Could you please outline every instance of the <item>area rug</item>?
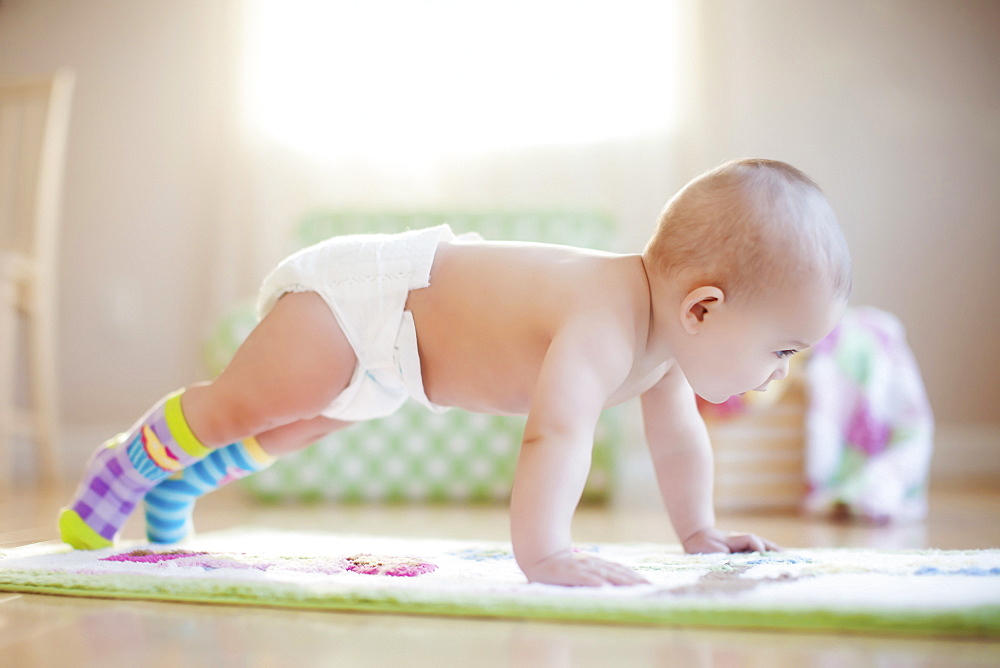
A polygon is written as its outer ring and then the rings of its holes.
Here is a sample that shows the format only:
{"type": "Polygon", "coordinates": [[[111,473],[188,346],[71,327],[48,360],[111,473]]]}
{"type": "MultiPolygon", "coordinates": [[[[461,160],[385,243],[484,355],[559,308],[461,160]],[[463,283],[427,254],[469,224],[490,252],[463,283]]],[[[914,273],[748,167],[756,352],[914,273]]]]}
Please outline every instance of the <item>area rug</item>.
{"type": "Polygon", "coordinates": [[[779,553],[685,555],[675,546],[652,544],[594,544],[578,548],[629,565],[641,572],[652,584],[633,587],[569,588],[527,583],[515,563],[508,543],[412,539],[248,529],[237,529],[200,536],[179,550],[135,543],[93,552],[73,551],[61,543],[50,542],[0,551],[0,590],[59,595],[355,611],[696,627],[733,627],[761,629],[1000,637],[1000,550],[962,551],[897,551],[845,549],[794,549],[779,553]]]}

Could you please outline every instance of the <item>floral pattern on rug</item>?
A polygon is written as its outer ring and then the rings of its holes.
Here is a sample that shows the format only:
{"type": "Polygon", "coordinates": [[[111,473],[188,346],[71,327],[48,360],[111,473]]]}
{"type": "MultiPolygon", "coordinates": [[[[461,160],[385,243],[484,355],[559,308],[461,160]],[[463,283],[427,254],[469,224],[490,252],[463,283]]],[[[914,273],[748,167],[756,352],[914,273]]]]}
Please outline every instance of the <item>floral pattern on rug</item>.
{"type": "Polygon", "coordinates": [[[160,567],[189,568],[198,568],[208,571],[221,569],[252,570],[272,572],[298,572],[330,575],[347,571],[365,575],[378,575],[394,577],[414,577],[436,571],[438,566],[415,558],[403,556],[377,556],[369,554],[361,554],[338,558],[324,557],[262,557],[239,553],[217,553],[176,550],[162,552],[146,549],[137,549],[101,558],[102,561],[148,564],[160,567]]]}

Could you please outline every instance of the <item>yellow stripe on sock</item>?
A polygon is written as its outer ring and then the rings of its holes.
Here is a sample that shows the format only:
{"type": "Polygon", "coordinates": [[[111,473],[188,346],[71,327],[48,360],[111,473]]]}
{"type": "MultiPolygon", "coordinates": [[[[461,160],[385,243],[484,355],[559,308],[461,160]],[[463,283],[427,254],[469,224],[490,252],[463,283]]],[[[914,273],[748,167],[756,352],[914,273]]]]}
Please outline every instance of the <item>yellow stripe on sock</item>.
{"type": "Polygon", "coordinates": [[[246,453],[249,456],[258,464],[262,466],[266,466],[273,462],[275,458],[264,450],[255,437],[249,437],[243,441],[243,446],[246,453]]]}
{"type": "Polygon", "coordinates": [[[181,398],[183,389],[167,398],[164,407],[164,413],[167,425],[174,440],[185,452],[196,458],[202,458],[211,453],[212,449],[206,447],[197,439],[191,430],[183,414],[181,406],[181,398]]]}
{"type": "Polygon", "coordinates": [[[113,543],[98,534],[73,510],[65,507],[61,512],[58,521],[58,527],[62,541],[77,549],[84,550],[94,550],[112,547],[113,543]]]}

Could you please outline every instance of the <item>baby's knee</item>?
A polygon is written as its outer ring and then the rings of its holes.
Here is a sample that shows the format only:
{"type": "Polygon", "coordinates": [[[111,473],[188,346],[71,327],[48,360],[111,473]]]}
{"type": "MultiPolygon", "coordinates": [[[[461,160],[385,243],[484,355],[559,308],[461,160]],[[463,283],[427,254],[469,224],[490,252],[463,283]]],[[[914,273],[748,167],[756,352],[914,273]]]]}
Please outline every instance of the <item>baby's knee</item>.
{"type": "Polygon", "coordinates": [[[266,404],[247,394],[227,392],[216,384],[208,384],[189,387],[182,398],[182,408],[187,422],[192,431],[202,444],[212,448],[219,447],[271,429],[283,423],[282,418],[269,410],[266,404]]]}

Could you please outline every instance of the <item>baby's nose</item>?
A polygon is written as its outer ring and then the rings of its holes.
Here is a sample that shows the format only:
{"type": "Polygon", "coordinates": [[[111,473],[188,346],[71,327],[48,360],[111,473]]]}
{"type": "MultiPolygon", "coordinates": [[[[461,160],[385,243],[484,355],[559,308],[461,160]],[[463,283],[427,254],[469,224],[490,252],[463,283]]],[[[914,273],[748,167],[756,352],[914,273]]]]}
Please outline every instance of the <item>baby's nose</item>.
{"type": "Polygon", "coordinates": [[[788,374],[788,361],[783,361],[782,365],[772,373],[770,379],[771,381],[782,380],[786,378],[788,374]]]}

